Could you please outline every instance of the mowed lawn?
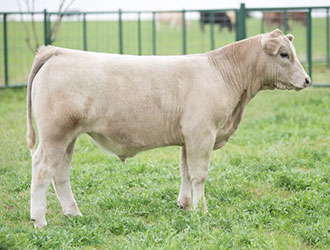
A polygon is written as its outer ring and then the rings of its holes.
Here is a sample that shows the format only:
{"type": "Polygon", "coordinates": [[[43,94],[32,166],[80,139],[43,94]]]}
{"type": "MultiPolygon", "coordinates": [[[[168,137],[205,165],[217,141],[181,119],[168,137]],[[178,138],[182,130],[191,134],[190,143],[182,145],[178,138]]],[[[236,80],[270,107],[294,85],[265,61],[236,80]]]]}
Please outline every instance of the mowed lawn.
{"type": "MultiPolygon", "coordinates": [[[[20,20],[18,15],[8,15],[8,47],[9,83],[26,83],[34,56],[25,43],[26,35],[25,27],[21,22],[13,20],[20,20]]],[[[149,16],[144,17],[150,20],[143,19],[141,22],[141,51],[142,55],[151,55],[154,51],[158,55],[175,55],[183,53],[183,44],[182,27],[173,27],[168,24],[162,24],[155,31],[155,39],[153,42],[152,29],[152,23],[149,16]]],[[[112,17],[116,20],[116,14],[108,15],[87,15],[86,36],[86,40],[87,50],[92,51],[114,53],[119,53],[119,26],[117,21],[106,20],[112,17]]],[[[330,68],[326,66],[326,58],[327,54],[326,47],[326,18],[315,17],[312,21],[312,46],[313,70],[312,81],[315,83],[330,83],[330,68]]],[[[84,45],[83,26],[82,17],[75,16],[70,19],[62,22],[57,38],[53,45],[63,47],[84,50],[84,45]]],[[[186,54],[205,52],[211,50],[211,38],[210,25],[205,25],[205,32],[201,32],[199,20],[189,20],[188,16],[189,26],[186,31],[186,54]]],[[[139,51],[138,34],[138,24],[136,15],[125,14],[122,26],[122,45],[124,54],[133,54],[137,55],[139,51]]],[[[290,30],[288,32],[294,34],[295,38],[294,42],[298,56],[304,63],[305,68],[307,71],[307,40],[306,27],[298,22],[289,21],[290,30]]],[[[218,25],[214,25],[214,47],[217,48],[226,45],[235,41],[235,31],[230,32],[226,29],[220,31],[218,25]]],[[[248,18],[246,24],[247,35],[248,37],[261,33],[261,18],[248,18]]],[[[4,85],[4,66],[3,61],[4,55],[3,46],[3,24],[0,20],[0,85],[4,85]]],[[[40,45],[44,44],[44,33],[43,22],[36,22],[36,28],[40,45]]],[[[269,32],[277,27],[264,25],[264,31],[269,32]]],[[[31,23],[25,23],[26,26],[31,33],[31,23]]],[[[30,32],[30,40],[34,45],[34,37],[30,32]]]]}
{"type": "Polygon", "coordinates": [[[116,157],[107,154],[95,146],[88,136],[82,135],[77,142],[71,170],[71,180],[73,191],[83,216],[79,218],[68,218],[63,215],[52,186],[48,194],[47,227],[41,230],[34,229],[29,218],[29,207],[31,172],[31,160],[25,139],[26,89],[6,90],[0,92],[0,249],[231,249],[330,249],[330,156],[329,152],[330,138],[330,89],[311,88],[300,92],[286,91],[267,91],[259,93],[250,103],[238,131],[224,148],[213,152],[206,189],[209,212],[205,215],[198,212],[182,212],[175,206],[180,184],[179,161],[179,147],[172,147],[157,149],[141,153],[123,164],[116,157]]]}

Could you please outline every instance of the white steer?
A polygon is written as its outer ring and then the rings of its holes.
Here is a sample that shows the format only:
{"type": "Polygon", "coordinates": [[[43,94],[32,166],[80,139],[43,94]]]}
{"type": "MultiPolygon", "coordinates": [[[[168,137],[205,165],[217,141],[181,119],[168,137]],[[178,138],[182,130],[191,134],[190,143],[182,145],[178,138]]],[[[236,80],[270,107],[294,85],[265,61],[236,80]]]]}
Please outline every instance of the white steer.
{"type": "Polygon", "coordinates": [[[212,150],[222,148],[236,130],[241,120],[244,110],[250,99],[263,89],[303,89],[309,85],[310,79],[298,59],[292,42],[293,35],[285,35],[278,29],[270,33],[255,36],[206,53],[182,56],[134,56],[87,52],[48,46],[41,49],[36,56],[29,76],[27,98],[27,137],[29,148],[33,150],[36,136],[32,123],[32,107],[38,132],[39,144],[32,157],[31,216],[35,226],[40,227],[47,225],[45,218],[46,208],[46,195],[52,179],[57,196],[66,215],[81,215],[71,190],[69,179],[69,170],[76,139],[81,133],[86,133],[102,147],[114,153],[123,161],[141,151],[164,146],[177,145],[181,146],[181,167],[182,181],[178,199],[178,206],[186,211],[193,203],[193,208],[207,210],[204,189],[212,150]]]}

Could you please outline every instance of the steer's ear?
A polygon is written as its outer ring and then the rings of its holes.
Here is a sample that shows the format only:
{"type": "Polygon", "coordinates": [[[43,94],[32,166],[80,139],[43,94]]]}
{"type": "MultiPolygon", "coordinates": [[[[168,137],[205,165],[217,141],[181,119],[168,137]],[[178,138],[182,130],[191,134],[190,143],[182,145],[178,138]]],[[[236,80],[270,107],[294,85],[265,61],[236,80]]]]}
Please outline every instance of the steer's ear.
{"type": "Polygon", "coordinates": [[[269,33],[269,35],[272,37],[276,37],[284,35],[283,34],[281,30],[277,28],[278,29],[276,29],[269,33]]]}
{"type": "Polygon", "coordinates": [[[286,36],[292,43],[294,39],[294,36],[291,34],[287,34],[286,36]]]}
{"type": "Polygon", "coordinates": [[[282,44],[283,38],[283,36],[280,36],[276,37],[272,36],[273,31],[272,33],[263,35],[262,39],[261,40],[261,45],[264,52],[270,55],[276,55],[278,52],[282,44]]]}

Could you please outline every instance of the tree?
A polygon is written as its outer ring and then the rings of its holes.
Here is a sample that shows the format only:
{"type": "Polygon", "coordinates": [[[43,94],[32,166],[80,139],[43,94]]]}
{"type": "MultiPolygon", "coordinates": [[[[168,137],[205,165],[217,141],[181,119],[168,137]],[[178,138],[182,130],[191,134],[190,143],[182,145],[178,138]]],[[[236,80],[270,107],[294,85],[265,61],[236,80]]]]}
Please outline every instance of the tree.
{"type": "MultiPolygon", "coordinates": [[[[38,33],[37,31],[34,11],[35,13],[35,4],[36,0],[16,0],[19,8],[19,12],[21,12],[21,17],[20,15],[21,22],[24,28],[25,34],[25,41],[27,46],[32,53],[36,52],[40,46],[38,33]],[[28,24],[23,18],[23,8],[24,8],[29,12],[31,12],[31,16],[30,19],[31,23],[32,31],[30,31],[28,24]],[[31,36],[33,36],[33,40],[32,42],[31,36]]],[[[67,12],[70,7],[75,1],[76,0],[73,0],[69,1],[66,5],[67,0],[59,0],[59,6],[58,11],[62,14],[58,14],[57,18],[54,24],[51,28],[49,32],[50,43],[56,41],[57,35],[65,12],[67,12]]]]}

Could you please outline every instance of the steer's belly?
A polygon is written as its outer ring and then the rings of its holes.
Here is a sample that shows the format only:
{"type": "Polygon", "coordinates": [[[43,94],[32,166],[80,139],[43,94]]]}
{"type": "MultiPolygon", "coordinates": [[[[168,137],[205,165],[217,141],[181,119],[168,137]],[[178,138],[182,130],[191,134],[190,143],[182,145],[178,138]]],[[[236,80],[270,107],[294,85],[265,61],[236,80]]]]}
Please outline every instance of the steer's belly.
{"type": "Polygon", "coordinates": [[[132,145],[120,143],[120,142],[114,140],[107,136],[97,133],[88,133],[100,147],[107,151],[116,155],[121,159],[129,157],[133,157],[138,152],[143,150],[143,148],[137,148],[132,145]]]}
{"type": "Polygon", "coordinates": [[[137,141],[132,137],[126,136],[122,136],[126,138],[117,139],[119,137],[112,137],[98,133],[91,132],[88,133],[99,146],[108,152],[112,153],[116,155],[123,161],[127,158],[135,156],[139,152],[154,148],[173,145],[181,145],[181,143],[175,142],[165,142],[158,140],[152,141],[147,144],[137,141]]]}

